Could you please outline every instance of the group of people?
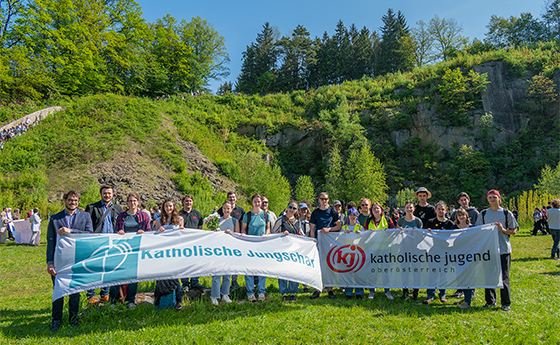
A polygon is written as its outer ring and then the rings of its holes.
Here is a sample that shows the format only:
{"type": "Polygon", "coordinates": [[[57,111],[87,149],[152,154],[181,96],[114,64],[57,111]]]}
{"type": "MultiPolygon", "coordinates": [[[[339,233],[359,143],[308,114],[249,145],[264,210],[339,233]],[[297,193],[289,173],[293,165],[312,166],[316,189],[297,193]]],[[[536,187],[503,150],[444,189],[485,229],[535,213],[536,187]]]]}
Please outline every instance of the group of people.
{"type": "MultiPolygon", "coordinates": [[[[386,212],[380,203],[363,198],[358,206],[353,202],[349,202],[344,212],[341,201],[336,200],[330,206],[328,193],[321,193],[318,198],[319,206],[312,211],[311,203],[307,200],[297,201],[291,200],[281,214],[277,215],[268,209],[268,198],[257,193],[251,197],[251,209],[247,212],[236,203],[236,192],[228,192],[226,201],[215,211],[220,217],[215,231],[234,232],[257,237],[273,233],[318,238],[318,233],[341,232],[345,234],[371,230],[398,228],[412,228],[418,231],[428,231],[434,229],[460,229],[483,224],[495,224],[500,231],[499,242],[501,258],[503,288],[500,290],[502,310],[510,311],[510,294],[509,275],[511,259],[511,246],[509,237],[517,232],[518,224],[511,211],[500,207],[501,197],[497,190],[488,191],[487,198],[490,207],[480,212],[474,207],[469,205],[471,199],[467,193],[461,193],[456,197],[460,207],[453,212],[450,220],[447,206],[442,200],[434,206],[428,203],[432,193],[422,186],[416,192],[417,203],[407,202],[402,216],[395,212],[386,212]]],[[[112,186],[105,185],[100,188],[101,201],[88,205],[83,212],[77,207],[81,196],[77,191],[68,191],[63,198],[65,209],[50,218],[47,236],[47,270],[54,280],[56,273],[53,262],[57,236],[73,233],[134,233],[141,234],[146,231],[171,231],[184,228],[202,229],[203,219],[201,213],[193,208],[194,200],[191,195],[183,196],[181,211],[173,200],[165,200],[161,205],[161,209],[156,207],[144,212],[140,206],[140,200],[134,192],[128,195],[126,201],[127,207],[126,211],[112,202],[114,191],[112,186]]],[[[135,308],[136,283],[102,288],[98,300],[93,289],[87,293],[89,303],[123,301],[129,309],[135,308]]],[[[237,276],[212,277],[211,304],[231,303],[230,292],[231,287],[239,287],[237,276]]],[[[265,301],[266,277],[245,276],[245,285],[248,301],[265,301]]],[[[172,280],[176,294],[175,309],[181,309],[182,287],[203,288],[197,277],[172,280]]],[[[299,283],[279,279],[279,291],[284,301],[294,301],[299,288],[299,283]]],[[[57,330],[61,326],[63,298],[53,302],[51,330],[57,330]]],[[[78,326],[79,293],[69,296],[70,324],[78,326]]],[[[457,304],[460,309],[470,308],[474,290],[456,291],[452,296],[465,299],[457,304]]],[[[496,305],[496,289],[485,289],[485,309],[496,305]]],[[[551,229],[556,235],[552,256],[559,256],[558,243],[560,232],[560,224],[551,223],[551,229]]],[[[359,300],[365,295],[363,289],[344,288],[346,299],[353,298],[354,293],[359,300]]],[[[431,304],[436,298],[436,289],[428,289],[425,304],[431,304]]],[[[445,290],[439,290],[439,298],[442,303],[447,302],[445,290]]],[[[337,298],[331,287],[326,287],[328,298],[337,298]]],[[[410,299],[410,291],[403,288],[402,299],[410,299]]],[[[412,289],[412,300],[418,300],[419,289],[412,289]]],[[[310,295],[311,300],[319,297],[322,291],[316,290],[310,295]]],[[[385,289],[385,296],[390,300],[394,299],[390,289],[385,289]]],[[[560,200],[554,200],[551,205],[559,212],[560,200]]],[[[368,299],[374,299],[376,290],[372,286],[368,299]]]]}
{"type": "Polygon", "coordinates": [[[40,115],[32,122],[29,117],[27,118],[21,123],[10,128],[3,129],[0,133],[0,149],[3,149],[3,144],[8,140],[21,135],[27,131],[31,127],[36,125],[39,121],[42,115],[40,115]]]}
{"type": "MultiPolygon", "coordinates": [[[[12,213],[12,209],[8,207],[4,207],[2,212],[0,214],[1,218],[0,223],[0,244],[5,244],[6,241],[15,241],[15,230],[13,222],[15,220],[20,220],[21,215],[20,210],[16,208],[12,213]]],[[[40,234],[41,215],[36,207],[35,209],[30,210],[24,220],[29,221],[32,234],[29,243],[28,241],[29,246],[37,246],[36,241],[40,234]]]]}

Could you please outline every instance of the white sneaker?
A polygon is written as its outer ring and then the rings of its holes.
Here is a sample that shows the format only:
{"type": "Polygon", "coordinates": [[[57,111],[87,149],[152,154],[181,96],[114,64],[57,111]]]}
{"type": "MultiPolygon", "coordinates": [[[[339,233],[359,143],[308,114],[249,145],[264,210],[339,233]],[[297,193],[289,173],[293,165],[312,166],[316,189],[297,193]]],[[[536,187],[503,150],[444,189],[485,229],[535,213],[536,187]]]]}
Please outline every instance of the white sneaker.
{"type": "Polygon", "coordinates": [[[249,295],[248,297],[248,301],[251,302],[256,302],[256,299],[254,295],[249,295]]]}
{"type": "Polygon", "coordinates": [[[375,295],[375,291],[370,291],[369,296],[368,294],[368,299],[373,300],[375,295]]]}
{"type": "Polygon", "coordinates": [[[214,306],[218,306],[219,305],[218,298],[211,298],[211,302],[214,306]]]}
{"type": "Polygon", "coordinates": [[[394,298],[390,291],[386,291],[388,292],[385,292],[385,297],[386,295],[387,299],[391,300],[395,299],[394,298]]]}
{"type": "Polygon", "coordinates": [[[229,296],[230,295],[223,295],[222,300],[224,302],[228,304],[232,303],[232,301],[229,296]]]}
{"type": "Polygon", "coordinates": [[[265,294],[259,294],[258,297],[258,301],[265,301],[266,297],[265,299],[265,294]]]}

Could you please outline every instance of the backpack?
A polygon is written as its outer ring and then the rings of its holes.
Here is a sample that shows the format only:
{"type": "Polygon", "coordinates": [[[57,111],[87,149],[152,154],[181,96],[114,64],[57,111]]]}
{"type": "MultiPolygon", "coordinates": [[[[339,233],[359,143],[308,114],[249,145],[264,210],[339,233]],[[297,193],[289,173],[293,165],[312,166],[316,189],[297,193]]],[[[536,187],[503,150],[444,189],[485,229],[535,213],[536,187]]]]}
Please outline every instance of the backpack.
{"type": "Polygon", "coordinates": [[[156,310],[169,309],[173,309],[176,304],[176,293],[178,286],[180,291],[179,281],[174,279],[168,280],[156,281],[156,286],[154,298],[154,305],[156,310]]]}
{"type": "MultiPolygon", "coordinates": [[[[506,230],[509,229],[508,222],[508,213],[509,211],[505,208],[503,208],[503,211],[505,219],[505,228],[506,230]]],[[[486,211],[489,209],[483,209],[480,214],[482,215],[482,223],[485,224],[485,217],[486,211]]]]}
{"type": "MultiPolygon", "coordinates": [[[[247,235],[249,232],[249,228],[251,221],[252,211],[248,211],[250,212],[247,212],[247,235]]],[[[266,211],[265,214],[265,232],[266,230],[266,225],[268,222],[268,211],[266,211]]]]}

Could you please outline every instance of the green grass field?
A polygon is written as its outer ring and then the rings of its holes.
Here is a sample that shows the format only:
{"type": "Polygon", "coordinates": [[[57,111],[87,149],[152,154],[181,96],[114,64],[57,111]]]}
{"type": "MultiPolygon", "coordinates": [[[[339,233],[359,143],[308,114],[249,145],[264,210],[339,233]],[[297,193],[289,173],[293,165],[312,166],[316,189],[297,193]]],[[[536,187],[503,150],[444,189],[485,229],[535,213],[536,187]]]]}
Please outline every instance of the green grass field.
{"type": "MultiPolygon", "coordinates": [[[[511,279],[512,293],[512,312],[506,313],[497,308],[484,310],[484,290],[478,290],[471,309],[463,311],[452,305],[453,299],[444,305],[437,301],[428,306],[421,303],[425,296],[425,290],[421,290],[419,301],[387,300],[380,289],[374,300],[346,301],[343,294],[336,289],[337,299],[329,300],[324,292],[318,300],[309,300],[309,295],[300,293],[295,303],[282,303],[276,279],[267,279],[267,293],[274,297],[264,302],[211,306],[207,297],[201,301],[186,302],[182,311],[155,311],[152,305],[140,305],[134,310],[101,308],[97,310],[86,310],[78,330],[67,325],[67,304],[62,328],[54,333],[49,331],[50,322],[52,283],[46,271],[44,228],[40,247],[31,247],[9,243],[0,247],[0,344],[22,343],[75,344],[206,344],[229,343],[302,344],[329,344],[333,343],[374,344],[560,344],[559,286],[560,262],[548,259],[552,240],[550,236],[530,237],[528,228],[512,238],[513,248],[511,279]]],[[[139,291],[153,290],[154,283],[141,283],[139,291]]],[[[210,278],[206,277],[200,281],[210,287],[210,278]]],[[[400,297],[401,291],[393,290],[394,297],[400,297]]],[[[82,293],[82,305],[85,306],[85,293],[82,293]]]]}

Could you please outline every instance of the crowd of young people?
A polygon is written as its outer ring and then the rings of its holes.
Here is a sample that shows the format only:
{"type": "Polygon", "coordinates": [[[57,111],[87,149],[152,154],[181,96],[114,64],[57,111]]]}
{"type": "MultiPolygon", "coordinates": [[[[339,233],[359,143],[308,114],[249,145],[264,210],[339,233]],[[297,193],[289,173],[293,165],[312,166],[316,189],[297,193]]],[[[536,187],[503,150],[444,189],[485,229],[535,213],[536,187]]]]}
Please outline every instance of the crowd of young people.
{"type": "MultiPolygon", "coordinates": [[[[340,232],[344,234],[372,230],[398,228],[410,228],[420,231],[430,231],[434,229],[461,229],[476,225],[497,224],[499,232],[503,287],[500,292],[503,311],[510,311],[510,298],[509,275],[511,256],[509,236],[516,233],[517,223],[512,213],[500,206],[501,196],[497,190],[488,191],[487,197],[490,207],[480,213],[473,207],[469,205],[470,199],[467,193],[461,193],[456,197],[460,207],[450,214],[445,203],[441,201],[434,206],[428,203],[432,193],[422,186],[415,194],[418,203],[407,202],[402,216],[396,211],[383,210],[382,205],[365,198],[361,199],[358,208],[353,201],[349,201],[344,212],[341,202],[337,200],[330,206],[328,193],[321,193],[318,198],[319,206],[311,212],[311,204],[308,200],[297,201],[291,200],[279,216],[268,210],[268,199],[258,193],[251,197],[251,209],[247,212],[238,205],[235,192],[228,193],[226,201],[216,212],[220,215],[216,231],[234,232],[254,236],[261,236],[273,233],[318,238],[318,233],[340,232]]],[[[114,233],[123,234],[133,232],[140,234],[146,231],[171,231],[184,228],[202,229],[202,214],[193,208],[194,198],[189,195],[183,197],[181,212],[173,200],[164,200],[160,209],[152,209],[153,220],[139,206],[140,199],[133,192],[127,196],[127,210],[123,211],[121,207],[112,203],[113,186],[101,186],[101,201],[87,206],[84,212],[76,208],[81,195],[75,191],[69,191],[64,196],[65,209],[53,216],[49,222],[47,237],[47,270],[55,280],[56,272],[53,264],[56,236],[72,233],[114,233]]],[[[137,284],[101,288],[101,300],[96,299],[94,290],[88,291],[88,303],[109,302],[113,305],[120,300],[130,309],[134,309],[137,284]]],[[[230,288],[238,288],[237,276],[212,277],[211,304],[231,303],[230,288]]],[[[248,302],[262,301],[266,299],[266,277],[244,276],[248,302]]],[[[176,292],[175,309],[181,309],[183,287],[204,288],[196,277],[160,282],[167,287],[171,286],[176,292]]],[[[279,291],[284,301],[295,301],[299,286],[296,282],[278,280],[279,291]]],[[[51,331],[60,328],[62,317],[62,299],[53,302],[51,331]]],[[[471,306],[474,290],[456,291],[451,297],[465,299],[457,303],[459,308],[465,309],[471,306]]],[[[70,295],[70,324],[78,326],[77,309],[79,302],[79,294],[70,295]]],[[[485,309],[496,305],[496,290],[485,289],[485,309]]],[[[365,289],[343,288],[347,300],[355,294],[357,299],[363,299],[365,289]]],[[[436,289],[429,289],[423,303],[430,304],[436,299],[436,289]]],[[[438,297],[442,303],[447,303],[446,290],[439,290],[438,297]]],[[[331,287],[326,287],[328,298],[335,299],[336,295],[331,287]]],[[[394,299],[391,290],[384,289],[385,297],[390,300],[394,299]]],[[[410,290],[403,289],[401,298],[410,299],[410,290]]],[[[412,300],[418,300],[419,289],[412,289],[412,300]]],[[[556,240],[551,256],[559,255],[558,244],[556,240]]],[[[321,291],[317,290],[311,294],[310,299],[320,298],[321,291]]],[[[375,288],[371,287],[368,299],[375,299],[375,288]]],[[[554,228],[556,239],[560,240],[560,230],[554,228]]]]}

